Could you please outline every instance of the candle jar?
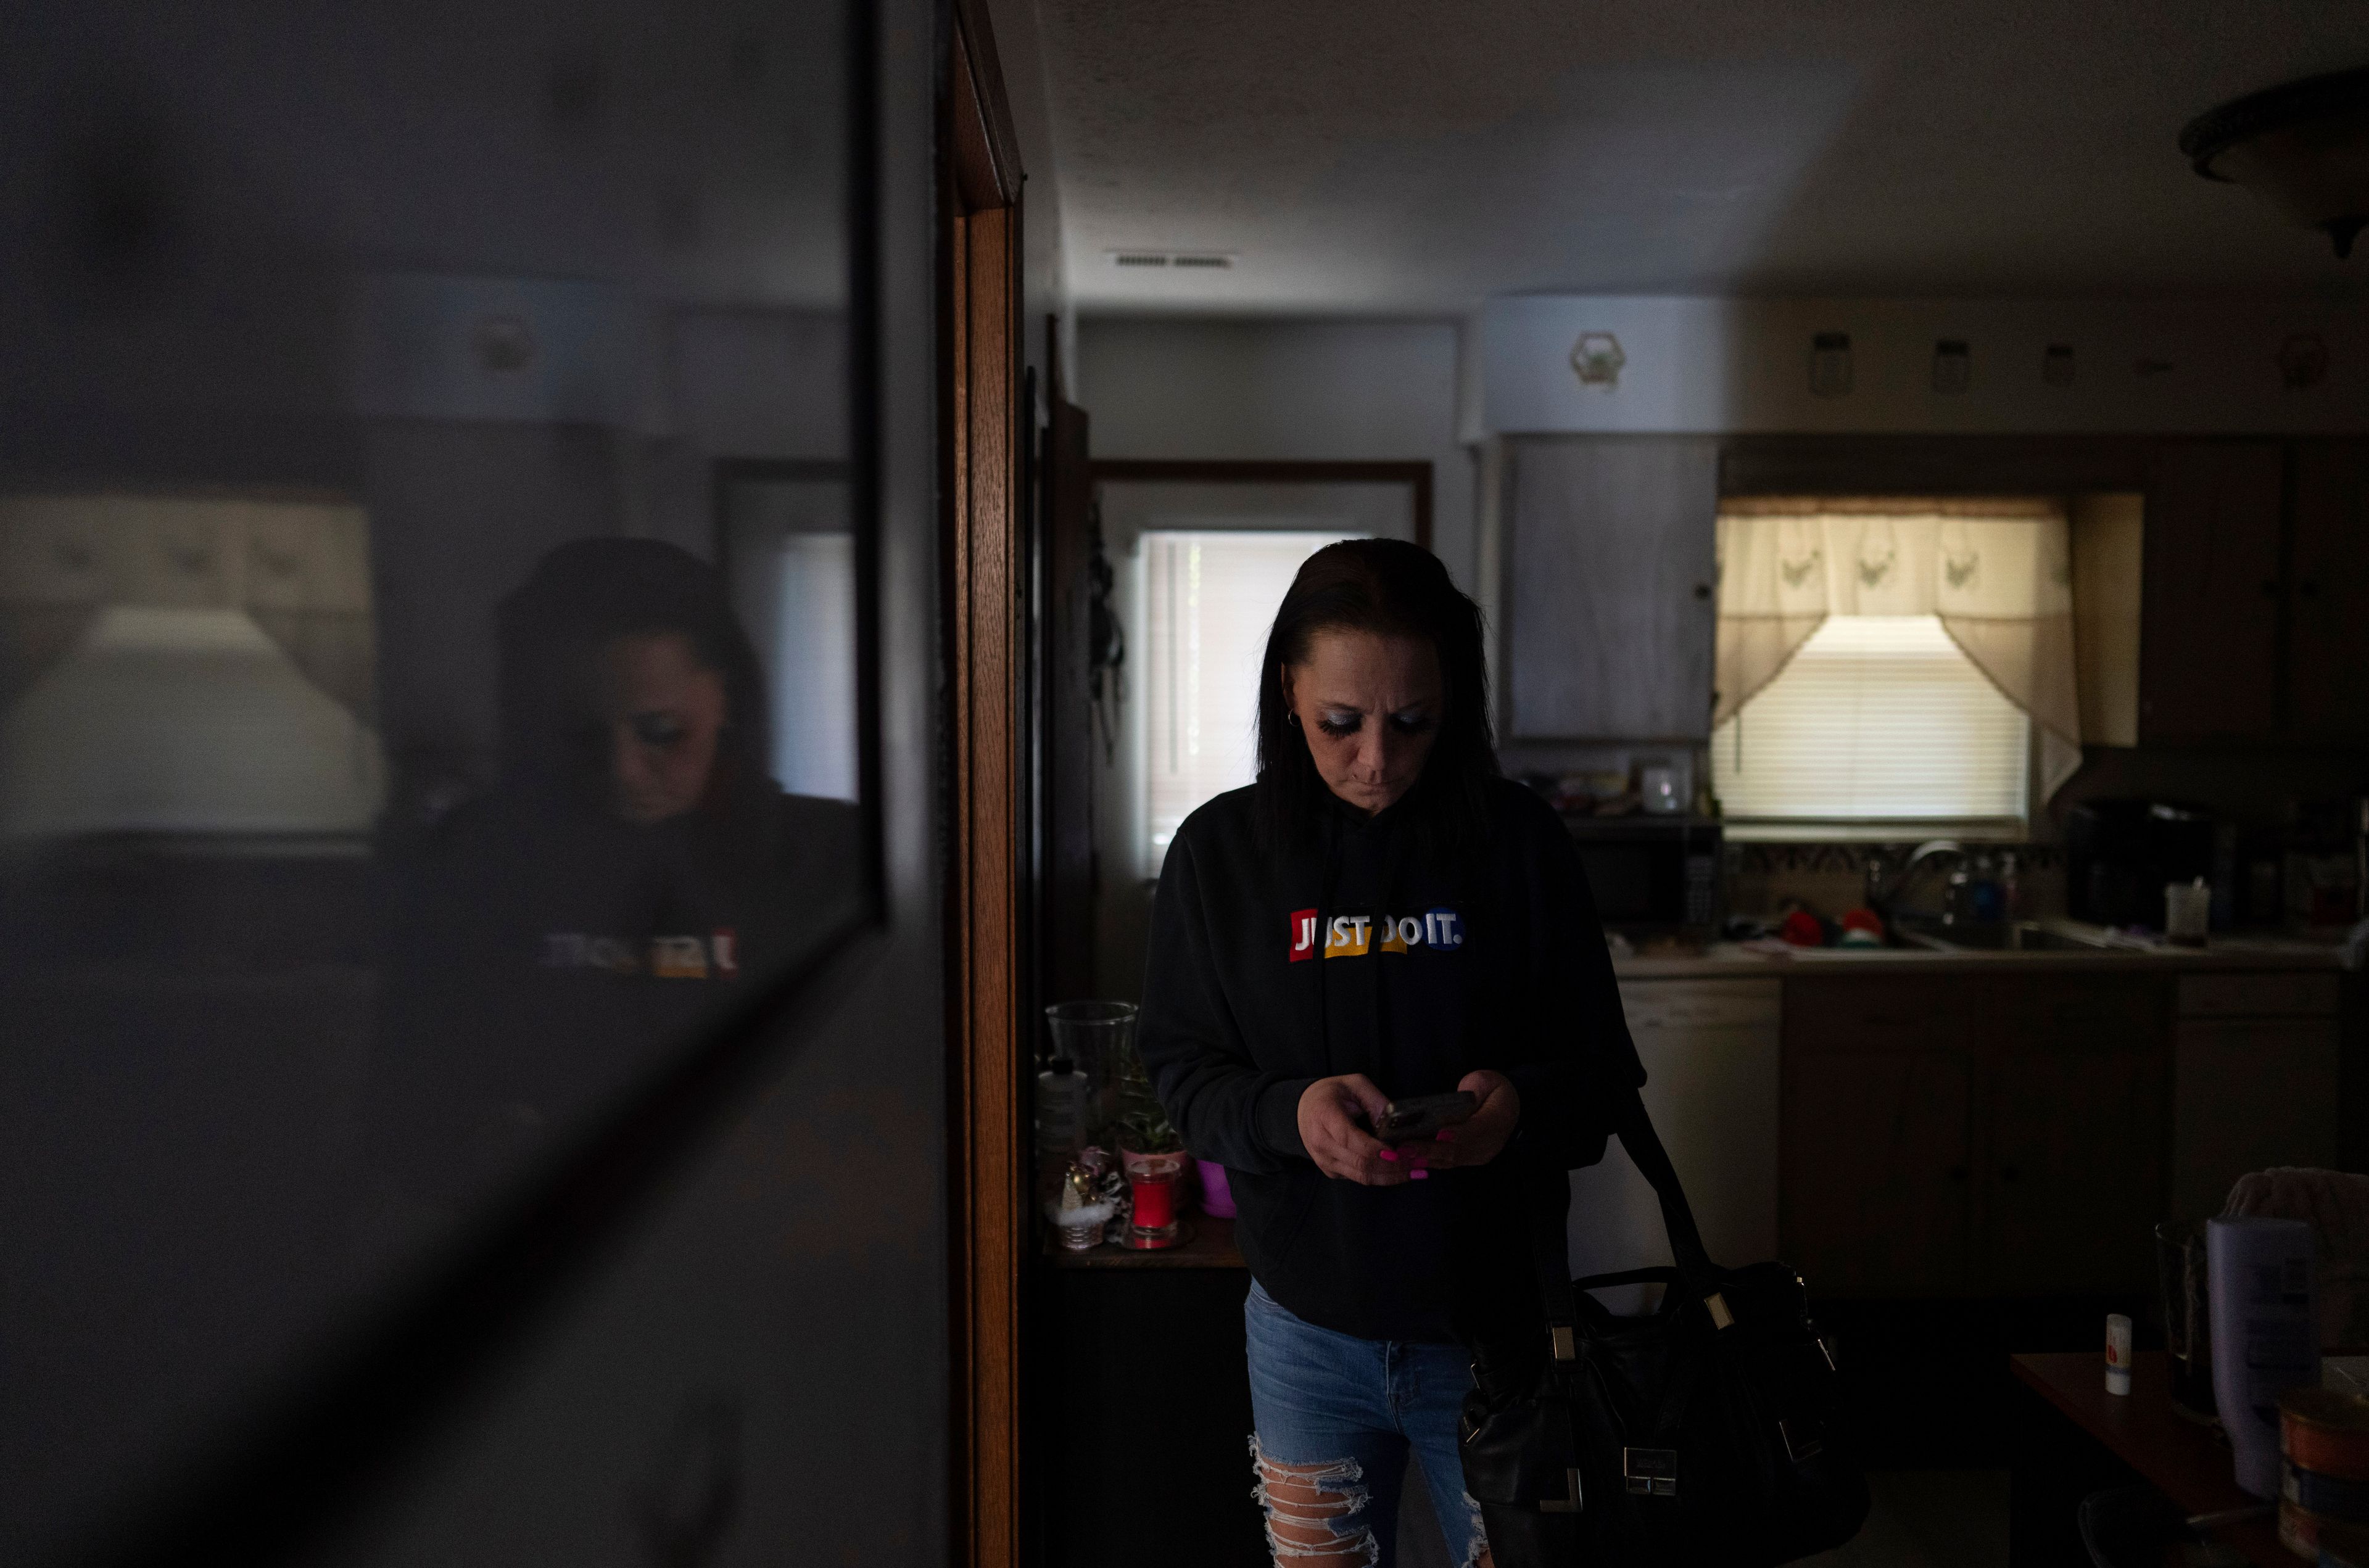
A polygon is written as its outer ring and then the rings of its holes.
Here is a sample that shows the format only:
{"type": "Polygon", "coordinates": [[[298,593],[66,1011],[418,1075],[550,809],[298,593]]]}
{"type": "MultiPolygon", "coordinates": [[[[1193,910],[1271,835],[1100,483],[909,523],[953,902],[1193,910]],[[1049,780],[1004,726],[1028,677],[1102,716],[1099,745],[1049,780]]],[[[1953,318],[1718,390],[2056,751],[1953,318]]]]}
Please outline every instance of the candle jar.
{"type": "Polygon", "coordinates": [[[1183,1150],[1146,1153],[1121,1150],[1122,1163],[1129,1186],[1133,1207],[1126,1245],[1134,1250],[1160,1250],[1177,1245],[1185,1238],[1178,1215],[1180,1188],[1191,1158],[1183,1150]]]}

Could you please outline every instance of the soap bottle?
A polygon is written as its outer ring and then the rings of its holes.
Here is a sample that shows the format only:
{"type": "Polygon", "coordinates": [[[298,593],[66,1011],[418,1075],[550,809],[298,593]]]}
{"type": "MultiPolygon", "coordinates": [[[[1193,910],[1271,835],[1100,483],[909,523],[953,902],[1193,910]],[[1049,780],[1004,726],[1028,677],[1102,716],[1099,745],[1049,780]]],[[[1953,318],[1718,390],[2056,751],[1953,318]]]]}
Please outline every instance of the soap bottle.
{"type": "Polygon", "coordinates": [[[1991,854],[1985,851],[1975,858],[1970,893],[1972,919],[1977,923],[1995,924],[2005,920],[2002,887],[1995,871],[1991,854]]]}

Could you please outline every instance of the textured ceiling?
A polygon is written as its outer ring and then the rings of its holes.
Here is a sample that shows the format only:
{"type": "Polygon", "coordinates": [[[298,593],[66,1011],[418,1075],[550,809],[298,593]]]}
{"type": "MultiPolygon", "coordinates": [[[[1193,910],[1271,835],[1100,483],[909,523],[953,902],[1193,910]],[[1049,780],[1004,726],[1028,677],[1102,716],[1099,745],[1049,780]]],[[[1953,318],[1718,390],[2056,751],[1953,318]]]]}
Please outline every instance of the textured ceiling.
{"type": "Polygon", "coordinates": [[[2283,224],[2248,195],[2193,177],[2174,146],[2187,119],[2229,97],[2295,75],[2369,63],[2369,5],[2325,0],[1038,0],[1070,288],[1082,309],[1440,315],[1506,292],[2048,296],[2276,295],[2369,299],[2369,251],[2339,264],[2323,239],[2283,224]],[[1235,253],[1230,270],[1180,273],[1115,268],[1109,251],[1134,247],[1235,253]]]}

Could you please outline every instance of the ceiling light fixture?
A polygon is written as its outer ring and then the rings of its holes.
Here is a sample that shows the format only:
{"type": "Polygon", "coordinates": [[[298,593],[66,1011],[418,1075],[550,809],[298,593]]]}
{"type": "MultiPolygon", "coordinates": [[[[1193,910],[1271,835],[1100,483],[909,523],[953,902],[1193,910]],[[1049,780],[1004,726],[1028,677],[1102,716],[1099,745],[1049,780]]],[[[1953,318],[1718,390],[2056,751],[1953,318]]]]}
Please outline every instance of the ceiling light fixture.
{"type": "Polygon", "coordinates": [[[2369,222],[2369,67],[2300,79],[2248,95],[2197,117],[2180,133],[2179,146],[2201,177],[2247,187],[2293,220],[2329,235],[2338,258],[2349,257],[2356,235],[2369,222]]]}

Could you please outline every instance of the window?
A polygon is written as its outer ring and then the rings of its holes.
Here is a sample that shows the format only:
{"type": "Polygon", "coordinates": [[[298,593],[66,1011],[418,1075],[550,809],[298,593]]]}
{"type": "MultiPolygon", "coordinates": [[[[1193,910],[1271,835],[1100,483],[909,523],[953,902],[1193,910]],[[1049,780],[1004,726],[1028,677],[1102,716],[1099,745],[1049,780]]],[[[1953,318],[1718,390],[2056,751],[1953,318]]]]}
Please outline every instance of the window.
{"type": "Polygon", "coordinates": [[[2031,721],[1962,651],[1936,615],[1836,615],[1825,620],[1777,677],[1713,732],[1712,778],[1726,815],[1740,825],[1986,824],[2020,830],[2027,812],[2031,721]]]}
{"type": "Polygon", "coordinates": [[[1148,531],[1142,535],[1145,556],[1146,695],[1147,866],[1156,871],[1181,821],[1209,797],[1253,782],[1255,763],[1255,708],[1265,644],[1276,610],[1301,565],[1317,550],[1347,535],[1335,532],[1236,531],[1148,531]]]}
{"type": "Polygon", "coordinates": [[[769,698],[771,760],[774,779],[789,793],[855,801],[860,798],[856,606],[858,592],[851,487],[845,476],[804,473],[795,464],[727,464],[718,480],[722,509],[722,553],[733,599],[763,670],[769,698]]]}
{"type": "Polygon", "coordinates": [[[376,718],[375,646],[368,521],[360,506],[336,500],[125,490],[0,498],[0,840],[53,844],[100,834],[359,843],[372,830],[385,798],[385,766],[376,718]]]}

